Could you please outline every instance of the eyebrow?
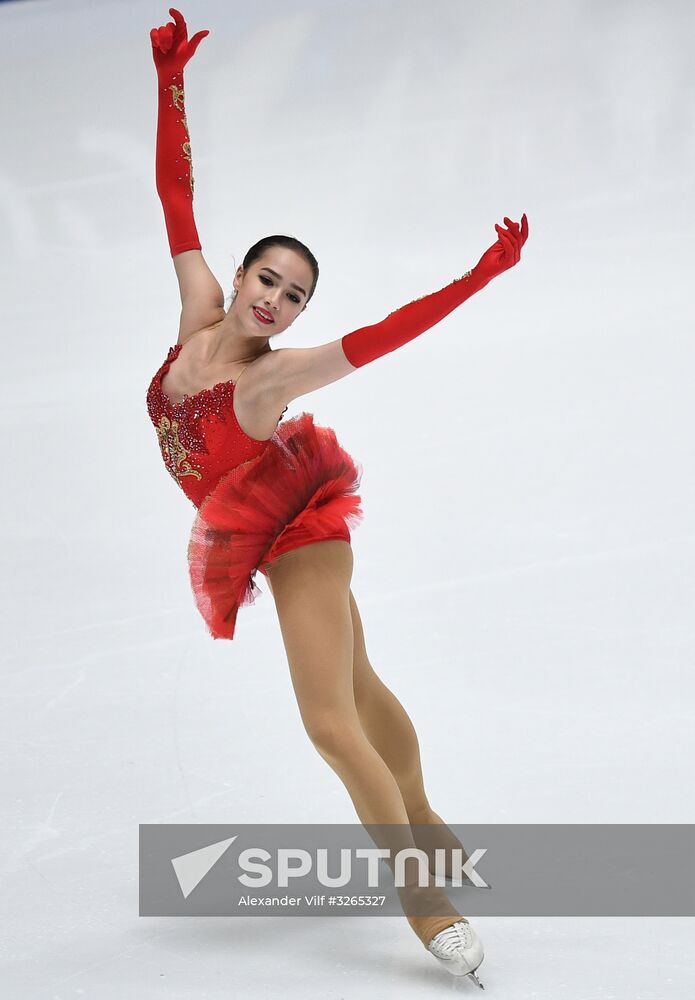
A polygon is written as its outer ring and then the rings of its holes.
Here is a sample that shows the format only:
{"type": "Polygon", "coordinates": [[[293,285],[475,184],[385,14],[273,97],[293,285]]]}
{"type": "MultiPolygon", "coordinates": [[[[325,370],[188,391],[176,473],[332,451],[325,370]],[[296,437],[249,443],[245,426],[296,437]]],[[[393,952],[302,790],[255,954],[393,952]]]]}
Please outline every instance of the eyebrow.
{"type": "MultiPolygon", "coordinates": [[[[271,273],[272,275],[282,281],[282,276],[278,273],[269,267],[265,266],[260,270],[265,270],[271,273]]],[[[295,283],[291,283],[291,287],[296,289],[302,293],[306,298],[307,294],[306,292],[302,287],[295,283]]]]}

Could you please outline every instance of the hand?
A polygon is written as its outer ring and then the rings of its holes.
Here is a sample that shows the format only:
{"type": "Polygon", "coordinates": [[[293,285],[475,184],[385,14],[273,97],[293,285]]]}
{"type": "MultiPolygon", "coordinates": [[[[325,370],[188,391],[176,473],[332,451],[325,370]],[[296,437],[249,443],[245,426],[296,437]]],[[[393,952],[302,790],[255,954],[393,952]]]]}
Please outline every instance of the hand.
{"type": "Polygon", "coordinates": [[[199,31],[189,41],[186,22],[182,14],[174,8],[170,8],[169,12],[175,20],[157,28],[153,28],[150,33],[152,45],[153,58],[158,72],[175,72],[182,71],[187,62],[191,59],[202,39],[209,34],[208,30],[199,31]]]}
{"type": "Polygon", "coordinates": [[[528,236],[528,224],[525,212],[521,218],[521,226],[505,216],[503,220],[507,227],[506,230],[495,223],[495,228],[498,233],[498,239],[483,255],[473,271],[476,275],[487,282],[519,262],[521,250],[528,236]]]}

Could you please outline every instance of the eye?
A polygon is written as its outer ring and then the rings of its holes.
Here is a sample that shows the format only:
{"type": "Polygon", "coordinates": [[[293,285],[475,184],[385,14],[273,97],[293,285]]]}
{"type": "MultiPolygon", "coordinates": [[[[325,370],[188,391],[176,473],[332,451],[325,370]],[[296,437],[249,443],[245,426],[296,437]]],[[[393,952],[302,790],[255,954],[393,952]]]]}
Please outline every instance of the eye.
{"type": "MultiPolygon", "coordinates": [[[[273,284],[272,280],[266,275],[259,275],[260,280],[265,284],[269,285],[273,284]]],[[[292,293],[289,296],[293,302],[298,303],[302,302],[296,294],[292,293]]]]}

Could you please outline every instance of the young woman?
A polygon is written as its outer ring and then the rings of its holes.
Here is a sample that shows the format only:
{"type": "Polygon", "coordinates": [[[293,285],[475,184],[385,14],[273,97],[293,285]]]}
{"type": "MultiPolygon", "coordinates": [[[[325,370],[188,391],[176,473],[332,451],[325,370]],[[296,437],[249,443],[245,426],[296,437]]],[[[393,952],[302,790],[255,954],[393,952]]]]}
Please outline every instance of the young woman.
{"type": "MultiPolygon", "coordinates": [[[[167,469],[197,509],[188,549],[190,576],[196,602],[212,637],[233,639],[238,608],[261,594],[253,579],[257,569],[266,577],[275,603],[302,722],[315,748],[343,781],[362,823],[389,829],[380,843],[395,851],[424,843],[413,831],[430,830],[426,851],[462,845],[429,804],[424,788],[417,735],[402,705],[376,674],[368,658],[359,610],[350,587],[353,565],[349,528],[362,519],[358,490],[362,470],[339,444],[332,429],[314,424],[312,415],[305,412],[280,424],[289,402],[350,374],[426,331],[496,276],[516,263],[529,232],[525,214],[518,225],[505,217],[506,228],[495,225],[499,237],[473,269],[440,290],[399,308],[380,321],[313,349],[271,349],[270,339],[287,330],[306,308],[316,288],[320,268],[309,248],[291,236],[264,237],[249,250],[234,277],[235,298],[225,311],[223,291],[203,259],[193,214],[193,171],[184,100],[183,69],[209,31],[201,31],[189,40],[183,15],[171,7],[172,21],[150,32],[158,82],[156,179],[182,302],[178,340],[150,383],[146,400],[167,469]]],[[[440,888],[417,885],[417,867],[406,868],[406,885],[398,889],[411,926],[424,945],[453,975],[470,975],[481,986],[475,972],[484,955],[478,935],[440,888]]]]}

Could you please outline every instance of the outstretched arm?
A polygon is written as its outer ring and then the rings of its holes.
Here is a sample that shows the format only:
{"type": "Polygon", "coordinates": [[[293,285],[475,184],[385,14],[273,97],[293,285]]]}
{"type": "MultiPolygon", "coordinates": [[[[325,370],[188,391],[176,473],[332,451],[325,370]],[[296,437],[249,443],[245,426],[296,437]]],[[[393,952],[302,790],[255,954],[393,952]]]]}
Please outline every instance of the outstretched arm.
{"type": "Polygon", "coordinates": [[[422,297],[393,312],[380,323],[361,328],[342,337],[342,347],[347,358],[353,366],[360,367],[402,346],[439,322],[455,308],[484,287],[495,277],[519,261],[521,248],[527,239],[528,227],[525,213],[520,226],[505,216],[504,221],[509,228],[503,230],[497,223],[498,240],[488,249],[474,268],[438,291],[422,297]]]}
{"type": "Polygon", "coordinates": [[[520,225],[505,217],[506,229],[495,225],[499,238],[483,255],[475,267],[439,290],[415,300],[389,314],[383,321],[353,331],[334,341],[315,348],[295,349],[274,350],[274,370],[268,370],[277,398],[285,403],[335,381],[412,340],[436,324],[463,302],[488,284],[492,279],[518,262],[521,250],[528,236],[528,223],[524,213],[520,225]]]}
{"type": "Polygon", "coordinates": [[[179,283],[182,307],[179,341],[185,339],[192,333],[221,318],[224,313],[224,295],[221,287],[203,259],[193,211],[194,182],[190,139],[184,101],[184,68],[208,31],[200,31],[189,40],[185,19],[177,9],[169,8],[174,21],[151,30],[150,37],[158,84],[158,107],[156,153],[156,186],[163,208],[169,245],[179,283]]]}

